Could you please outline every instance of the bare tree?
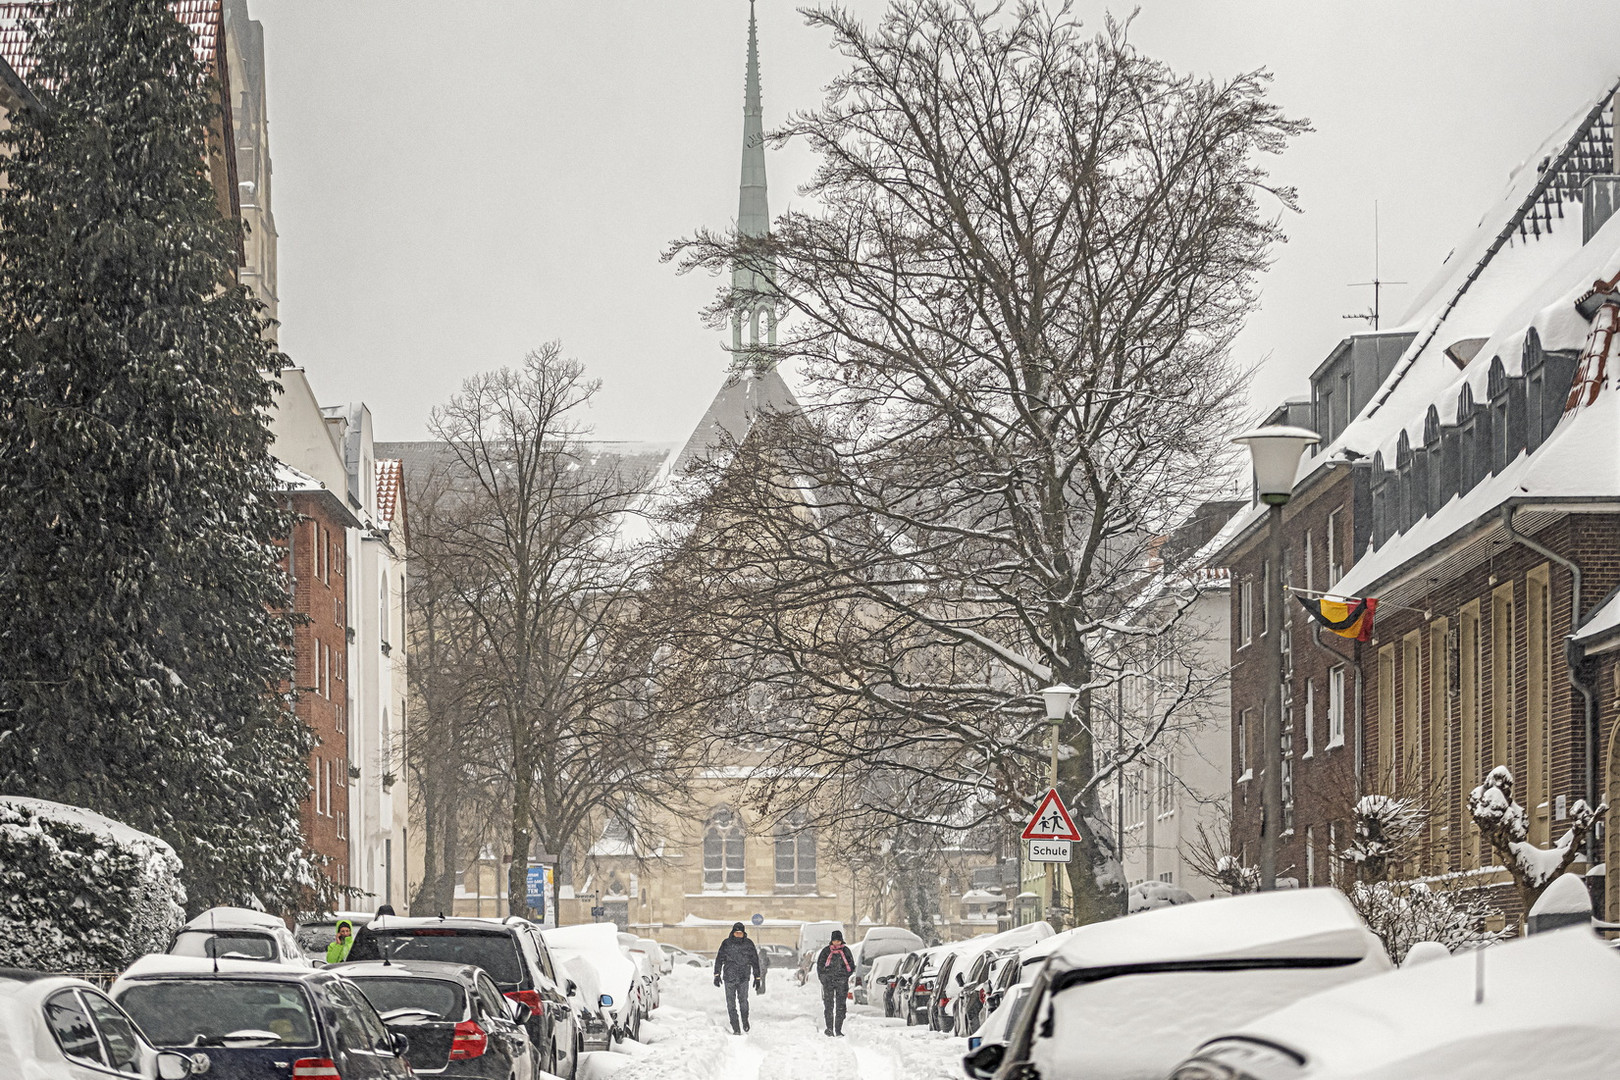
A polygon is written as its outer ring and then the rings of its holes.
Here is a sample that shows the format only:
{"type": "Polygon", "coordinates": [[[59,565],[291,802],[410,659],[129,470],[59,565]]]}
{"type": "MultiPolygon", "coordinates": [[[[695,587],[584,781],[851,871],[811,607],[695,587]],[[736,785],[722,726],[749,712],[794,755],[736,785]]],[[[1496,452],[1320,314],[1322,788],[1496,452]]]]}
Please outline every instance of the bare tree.
{"type": "Polygon", "coordinates": [[[1546,889],[1583,853],[1588,838],[1610,808],[1606,802],[1593,809],[1583,800],[1578,800],[1569,808],[1570,828],[1549,848],[1540,848],[1530,841],[1528,817],[1524,809],[1514,798],[1514,777],[1506,766],[1497,766],[1490,771],[1483,783],[1472,790],[1469,797],[1470,814],[1486,841],[1497,854],[1509,872],[1519,893],[1523,911],[1529,912],[1546,889]]]}
{"type": "MultiPolygon", "coordinates": [[[[1125,910],[1111,842],[1097,816],[1096,784],[1110,764],[1092,738],[1093,693],[1116,677],[1098,668],[1095,652],[1135,593],[1155,539],[1207,495],[1238,406],[1241,379],[1228,354],[1280,229],[1261,209],[1266,176],[1255,162],[1305,128],[1266,102],[1262,72],[1218,82],[1181,75],[1134,49],[1120,23],[1088,38],[1065,8],[1054,15],[1036,3],[982,7],[970,0],[897,0],[873,28],[834,6],[807,12],[851,62],[817,110],[793,116],[775,138],[803,140],[821,159],[805,193],[815,208],[785,214],[766,238],[700,233],[671,250],[685,269],[748,267],[772,288],[789,321],[771,361],[792,357],[806,384],[804,415],[751,434],[706,506],[703,564],[732,568],[723,581],[694,574],[717,636],[738,648],[749,637],[815,700],[791,739],[832,717],[846,752],[817,741],[814,753],[912,771],[920,784],[1021,803],[1036,784],[1046,727],[1033,690],[1060,679],[1083,692],[1061,732],[1060,789],[1080,813],[1083,839],[1068,873],[1079,922],[1125,910]]],[[[725,292],[710,311],[718,324],[743,298],[725,292]]]]}
{"type": "Polygon", "coordinates": [[[599,386],[553,342],[528,355],[522,367],[475,376],[433,418],[430,427],[448,451],[449,477],[426,543],[447,609],[439,615],[439,642],[457,670],[441,718],[466,724],[450,737],[474,772],[475,787],[497,783],[506,796],[509,844],[508,906],[512,914],[527,914],[526,870],[535,843],[558,855],[580,845],[579,829],[636,796],[665,797],[680,784],[686,763],[676,694],[662,692],[655,663],[656,638],[649,632],[639,594],[643,569],[613,538],[637,486],[607,458],[596,457],[585,443],[580,414],[599,386]]]}

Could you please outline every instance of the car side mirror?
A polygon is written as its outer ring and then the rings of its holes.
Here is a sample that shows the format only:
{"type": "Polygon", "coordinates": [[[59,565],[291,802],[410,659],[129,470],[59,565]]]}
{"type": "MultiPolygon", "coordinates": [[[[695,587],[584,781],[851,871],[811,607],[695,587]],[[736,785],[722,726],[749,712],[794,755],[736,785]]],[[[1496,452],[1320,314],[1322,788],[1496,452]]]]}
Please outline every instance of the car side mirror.
{"type": "MultiPolygon", "coordinates": [[[[170,1051],[160,1051],[156,1057],[157,1080],[183,1080],[207,1069],[195,1069],[194,1059],[190,1056],[170,1051]]],[[[205,1061],[210,1061],[205,1056],[199,1055],[205,1061]]]]}
{"type": "Polygon", "coordinates": [[[577,984],[574,980],[570,979],[566,981],[566,992],[567,996],[577,996],[578,992],[578,988],[577,984]]]}
{"type": "Polygon", "coordinates": [[[395,1056],[402,1057],[406,1055],[409,1047],[409,1040],[407,1036],[398,1032],[389,1032],[388,1046],[378,1048],[391,1050],[395,1056]]]}
{"type": "Polygon", "coordinates": [[[1004,1043],[992,1043],[981,1046],[964,1058],[964,1068],[971,1080],[991,1080],[1003,1061],[1007,1049],[1004,1043]]]}
{"type": "Polygon", "coordinates": [[[521,1026],[533,1015],[533,1011],[524,1003],[509,999],[511,1003],[511,1018],[514,1023],[521,1026]]]}
{"type": "Polygon", "coordinates": [[[958,986],[965,986],[965,979],[962,973],[958,972],[955,976],[955,981],[958,986]]]}
{"type": "Polygon", "coordinates": [[[599,997],[599,1006],[610,1008],[614,1006],[614,1000],[612,996],[608,994],[601,994],[599,997]]]}

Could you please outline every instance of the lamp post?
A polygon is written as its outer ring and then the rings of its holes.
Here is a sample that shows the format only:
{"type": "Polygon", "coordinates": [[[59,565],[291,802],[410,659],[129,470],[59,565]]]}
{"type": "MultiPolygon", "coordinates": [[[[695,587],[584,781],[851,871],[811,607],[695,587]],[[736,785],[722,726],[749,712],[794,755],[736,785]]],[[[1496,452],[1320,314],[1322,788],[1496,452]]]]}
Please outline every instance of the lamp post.
{"type": "MultiPolygon", "coordinates": [[[[1063,683],[1059,683],[1041,690],[1047,719],[1050,726],[1050,765],[1049,776],[1050,786],[1055,790],[1058,782],[1059,742],[1060,727],[1063,720],[1067,718],[1079,691],[1063,683]]],[[[1048,889],[1048,909],[1061,907],[1060,877],[1057,863],[1047,863],[1048,889]]]]}
{"type": "Polygon", "coordinates": [[[1278,842],[1282,825],[1282,785],[1281,734],[1283,678],[1282,623],[1287,613],[1282,603],[1283,561],[1282,521],[1283,507],[1290,500],[1300,458],[1307,446],[1320,442],[1318,434],[1300,427],[1275,425],[1243,432],[1231,441],[1249,447],[1257,498],[1268,506],[1268,539],[1261,609],[1265,618],[1266,657],[1270,667],[1262,720],[1262,816],[1260,862],[1261,889],[1276,889],[1278,842]]]}

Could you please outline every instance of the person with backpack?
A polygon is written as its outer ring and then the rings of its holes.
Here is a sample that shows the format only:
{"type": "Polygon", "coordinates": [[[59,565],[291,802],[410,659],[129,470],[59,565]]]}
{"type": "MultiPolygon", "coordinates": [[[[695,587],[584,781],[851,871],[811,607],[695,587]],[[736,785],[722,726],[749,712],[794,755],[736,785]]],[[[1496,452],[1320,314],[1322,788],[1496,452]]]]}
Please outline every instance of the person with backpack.
{"type": "Polygon", "coordinates": [[[843,1036],[842,1028],[847,1008],[848,980],[855,974],[856,966],[851,950],[845,945],[841,931],[834,930],[829,943],[818,955],[815,965],[816,974],[821,984],[825,1023],[825,1036],[843,1036]]]}
{"type": "Polygon", "coordinates": [[[724,983],[727,1007],[732,1034],[740,1034],[749,1030],[749,1014],[748,989],[751,981],[758,992],[762,987],[762,974],[758,952],[754,944],[748,937],[743,922],[733,923],[732,931],[716,952],[714,968],[714,983],[717,988],[724,983]]]}

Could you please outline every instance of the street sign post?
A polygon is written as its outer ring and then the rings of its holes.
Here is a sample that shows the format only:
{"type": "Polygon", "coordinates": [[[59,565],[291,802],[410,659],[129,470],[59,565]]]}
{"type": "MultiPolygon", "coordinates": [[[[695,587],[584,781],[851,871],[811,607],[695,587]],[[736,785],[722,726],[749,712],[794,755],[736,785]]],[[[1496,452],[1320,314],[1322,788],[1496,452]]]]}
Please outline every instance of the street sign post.
{"type": "Polygon", "coordinates": [[[1030,840],[1028,844],[1028,861],[1039,863],[1069,863],[1072,859],[1072,843],[1067,841],[1030,840]]]}
{"type": "Polygon", "coordinates": [[[1028,841],[1045,840],[1078,842],[1081,837],[1069,813],[1054,787],[1047,792],[1021,834],[1021,838],[1028,841]]]}

